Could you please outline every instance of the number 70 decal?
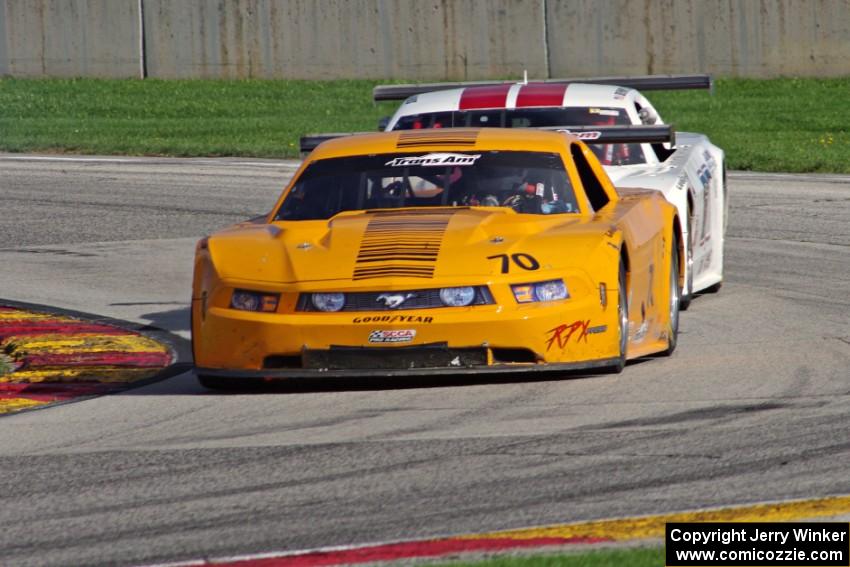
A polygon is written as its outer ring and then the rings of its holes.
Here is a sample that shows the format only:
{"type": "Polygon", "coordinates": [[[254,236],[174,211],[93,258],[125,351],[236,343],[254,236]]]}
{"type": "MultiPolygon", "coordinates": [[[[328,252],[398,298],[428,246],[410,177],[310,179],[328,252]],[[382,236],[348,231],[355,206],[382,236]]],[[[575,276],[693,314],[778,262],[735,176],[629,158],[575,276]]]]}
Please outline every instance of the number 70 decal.
{"type": "Polygon", "coordinates": [[[497,259],[501,259],[501,273],[505,274],[509,272],[511,263],[526,271],[531,271],[538,270],[540,266],[538,261],[531,255],[523,253],[517,253],[509,255],[503,254],[499,254],[486,257],[490,260],[497,259]]]}

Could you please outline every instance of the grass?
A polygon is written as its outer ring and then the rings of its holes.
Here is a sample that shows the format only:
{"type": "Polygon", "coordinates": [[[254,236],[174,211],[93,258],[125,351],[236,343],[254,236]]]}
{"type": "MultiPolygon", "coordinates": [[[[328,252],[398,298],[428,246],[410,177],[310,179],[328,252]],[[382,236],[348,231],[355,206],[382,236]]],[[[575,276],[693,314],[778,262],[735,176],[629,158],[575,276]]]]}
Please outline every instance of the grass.
{"type": "Polygon", "coordinates": [[[370,101],[372,81],[320,81],[108,80],[83,79],[67,80],[30,80],[0,79],[0,150],[11,151],[190,156],[223,156],[296,157],[298,136],[308,132],[375,130],[379,116],[392,112],[392,104],[382,109],[370,101]]]}
{"type": "Polygon", "coordinates": [[[435,564],[441,567],[620,567],[624,566],[633,567],[662,567],[665,563],[665,553],[662,547],[642,548],[600,550],[585,552],[546,555],[512,556],[508,555],[495,557],[478,561],[463,561],[435,564]]]}
{"type": "Polygon", "coordinates": [[[850,107],[847,103],[847,94],[850,90],[850,78],[836,79],[788,79],[766,80],[724,79],[717,81],[715,95],[702,91],[658,92],[647,95],[667,122],[674,123],[678,130],[707,133],[714,143],[725,150],[729,168],[743,170],[836,173],[850,173],[850,130],[850,107]]]}
{"type": "MultiPolygon", "coordinates": [[[[48,152],[187,156],[219,156],[298,157],[297,138],[307,132],[375,130],[378,118],[393,113],[396,103],[373,104],[370,97],[375,81],[355,80],[328,81],[194,80],[142,80],[52,79],[46,80],[0,79],[0,150],[14,152],[48,152]]],[[[850,133],[850,110],[845,94],[850,91],[850,78],[836,79],[783,79],[771,80],[719,79],[714,96],[704,91],[655,92],[647,94],[663,116],[680,130],[703,132],[726,151],[730,169],[773,171],[850,173],[850,133]]]]}

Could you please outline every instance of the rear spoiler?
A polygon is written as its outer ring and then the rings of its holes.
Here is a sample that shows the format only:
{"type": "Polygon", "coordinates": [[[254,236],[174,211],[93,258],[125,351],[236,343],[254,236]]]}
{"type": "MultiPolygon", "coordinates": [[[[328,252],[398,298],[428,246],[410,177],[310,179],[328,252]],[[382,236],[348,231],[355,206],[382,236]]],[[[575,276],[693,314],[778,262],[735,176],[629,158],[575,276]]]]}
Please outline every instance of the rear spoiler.
{"type": "Polygon", "coordinates": [[[355,132],[351,133],[324,133],[308,134],[300,138],[300,152],[303,154],[311,152],[314,149],[320,144],[325,141],[337,138],[369,133],[375,133],[373,132],[355,132]]]}
{"type": "MultiPolygon", "coordinates": [[[[627,143],[658,143],[675,142],[675,131],[672,125],[646,125],[604,126],[554,126],[535,128],[541,130],[568,133],[587,143],[602,144],[627,143]]],[[[309,153],[321,143],[328,140],[362,134],[372,134],[372,132],[363,132],[359,133],[338,133],[308,134],[300,138],[300,151],[304,154],[309,153]]]]}
{"type": "MultiPolygon", "coordinates": [[[[554,79],[548,79],[531,82],[557,84],[582,83],[618,86],[636,89],[644,91],[665,90],[682,90],[705,89],[714,92],[713,78],[705,73],[696,75],[660,75],[621,77],[601,77],[554,79]]],[[[373,101],[404,100],[411,96],[429,92],[468,87],[487,86],[496,86],[508,84],[517,84],[517,81],[479,81],[475,82],[460,82],[384,85],[379,85],[373,88],[373,101]]]]}
{"type": "Polygon", "coordinates": [[[571,134],[586,143],[599,144],[634,143],[642,143],[657,144],[675,141],[675,130],[672,125],[659,125],[589,126],[552,126],[535,128],[540,130],[560,132],[571,134]]]}

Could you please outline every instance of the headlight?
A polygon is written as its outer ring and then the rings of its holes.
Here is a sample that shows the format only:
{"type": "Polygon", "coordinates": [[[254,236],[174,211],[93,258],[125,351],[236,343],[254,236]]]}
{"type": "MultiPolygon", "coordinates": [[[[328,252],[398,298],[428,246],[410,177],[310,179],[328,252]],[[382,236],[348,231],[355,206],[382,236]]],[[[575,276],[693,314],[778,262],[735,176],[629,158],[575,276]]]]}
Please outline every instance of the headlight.
{"type": "Polygon", "coordinates": [[[454,287],[452,288],[444,288],[440,290],[440,298],[445,305],[453,307],[461,307],[470,305],[475,300],[475,288],[471,287],[454,287]]]}
{"type": "Polygon", "coordinates": [[[236,289],[232,294],[230,306],[234,309],[247,311],[268,312],[276,312],[279,300],[279,294],[272,294],[236,289]]]}
{"type": "Polygon", "coordinates": [[[554,280],[550,281],[538,283],[534,285],[534,294],[537,301],[554,301],[568,298],[569,296],[565,283],[561,280],[554,280]]]}
{"type": "Polygon", "coordinates": [[[569,298],[569,293],[564,281],[559,279],[530,284],[511,285],[517,303],[545,302],[561,300],[569,298]]]}
{"type": "Polygon", "coordinates": [[[341,310],[345,304],[345,295],[342,293],[313,293],[311,297],[311,302],[316,309],[326,312],[335,312],[341,310]]]}

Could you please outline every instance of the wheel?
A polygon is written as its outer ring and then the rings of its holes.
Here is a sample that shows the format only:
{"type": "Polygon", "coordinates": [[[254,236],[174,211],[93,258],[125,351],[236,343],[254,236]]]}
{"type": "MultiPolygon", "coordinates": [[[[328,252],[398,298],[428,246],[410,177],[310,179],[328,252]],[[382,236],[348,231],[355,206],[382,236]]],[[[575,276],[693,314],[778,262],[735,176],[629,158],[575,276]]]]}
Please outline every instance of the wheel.
{"type": "Polygon", "coordinates": [[[612,365],[605,368],[606,371],[612,373],[621,373],[625,367],[627,354],[629,328],[628,311],[628,297],[625,266],[621,259],[619,273],[618,306],[618,328],[619,350],[619,356],[616,362],[612,365]]]}
{"type": "Polygon", "coordinates": [[[686,295],[683,289],[680,289],[680,298],[679,311],[685,311],[688,309],[693,298],[693,245],[692,242],[686,251],[687,285],[689,291],[686,295]]]}
{"type": "Polygon", "coordinates": [[[681,289],[679,283],[679,269],[678,238],[673,240],[673,246],[671,256],[671,260],[669,284],[669,294],[668,307],[669,311],[668,338],[668,348],[662,352],[663,357],[672,355],[676,348],[677,344],[679,324],[679,315],[681,300],[681,289]]]}

